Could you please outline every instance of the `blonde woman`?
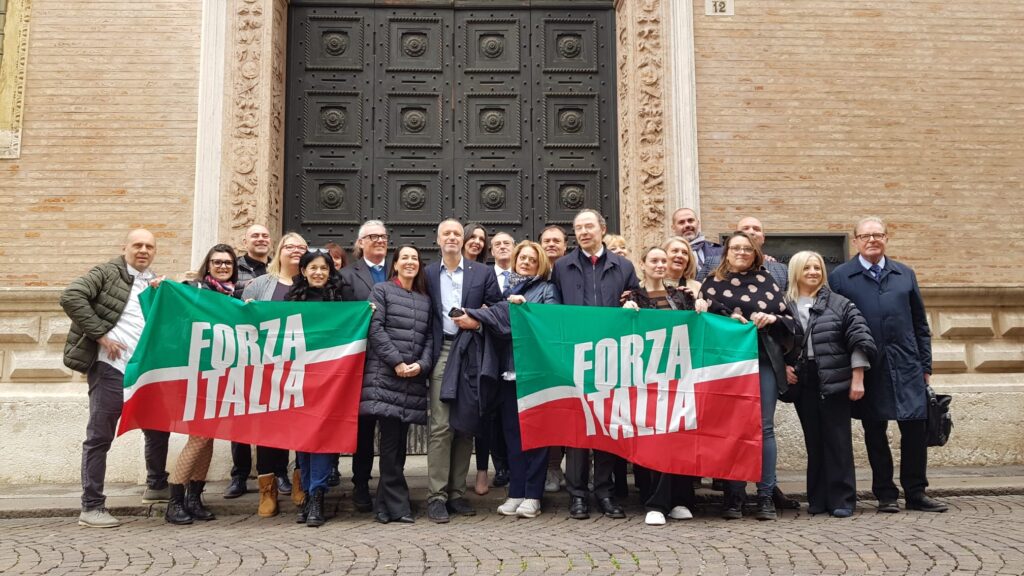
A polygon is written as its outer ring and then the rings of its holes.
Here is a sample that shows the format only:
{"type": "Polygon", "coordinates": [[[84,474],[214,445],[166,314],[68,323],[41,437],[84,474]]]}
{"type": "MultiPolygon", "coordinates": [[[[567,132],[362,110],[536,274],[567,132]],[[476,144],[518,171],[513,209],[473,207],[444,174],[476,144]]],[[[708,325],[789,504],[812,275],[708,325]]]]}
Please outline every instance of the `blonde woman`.
{"type": "Polygon", "coordinates": [[[683,237],[673,236],[664,241],[661,246],[668,256],[668,268],[665,279],[665,284],[688,289],[694,294],[698,294],[701,284],[696,279],[697,271],[697,259],[689,243],[683,237]]]}
{"type": "Polygon", "coordinates": [[[803,329],[803,337],[795,367],[787,365],[787,382],[797,388],[795,406],[802,426],[808,458],[807,473],[808,512],[812,514],[828,513],[837,518],[851,517],[856,505],[856,486],[851,431],[851,405],[864,396],[864,374],[876,352],[876,346],[864,318],[852,302],[829,289],[823,258],[817,252],[801,251],[790,259],[787,298],[803,329]]]}
{"type": "MultiPolygon", "coordinates": [[[[287,233],[279,240],[272,260],[267,269],[267,274],[254,279],[246,284],[242,296],[243,301],[283,301],[292,288],[293,280],[299,274],[301,257],[308,251],[308,244],[298,233],[287,233]]],[[[260,495],[258,513],[261,517],[272,517],[278,514],[278,490],[286,486],[289,493],[294,489],[293,500],[297,502],[304,502],[304,496],[301,492],[301,486],[292,486],[287,480],[288,450],[257,446],[257,470],[260,495]]],[[[293,475],[298,479],[298,471],[293,475]]]]}
{"type": "Polygon", "coordinates": [[[604,237],[604,241],[605,245],[608,250],[625,258],[629,258],[628,250],[624,236],[613,234],[609,234],[604,237]]]}

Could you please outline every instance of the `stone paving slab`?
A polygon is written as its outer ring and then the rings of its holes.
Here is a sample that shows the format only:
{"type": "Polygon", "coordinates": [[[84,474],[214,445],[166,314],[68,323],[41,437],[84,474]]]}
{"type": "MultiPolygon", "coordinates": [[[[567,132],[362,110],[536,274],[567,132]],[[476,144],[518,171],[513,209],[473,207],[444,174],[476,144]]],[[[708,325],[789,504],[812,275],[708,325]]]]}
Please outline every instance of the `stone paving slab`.
{"type": "Polygon", "coordinates": [[[25,518],[0,520],[0,574],[333,574],[392,575],[435,574],[686,574],[708,575],[827,574],[906,575],[1024,574],[1024,495],[947,497],[951,510],[943,515],[903,511],[897,514],[878,514],[870,504],[863,505],[851,519],[837,519],[792,511],[783,513],[777,522],[761,522],[748,518],[728,522],[700,509],[696,519],[651,528],[643,524],[642,510],[632,505],[625,521],[597,517],[583,521],[568,520],[565,508],[554,504],[537,519],[505,518],[492,513],[456,518],[448,525],[435,525],[420,517],[411,525],[381,525],[344,511],[319,529],[295,524],[290,514],[264,520],[252,515],[228,515],[207,523],[181,527],[167,525],[160,518],[124,517],[122,526],[106,530],[82,528],[72,518],[25,518]]]}
{"type": "MultiPolygon", "coordinates": [[[[935,496],[1024,494],[1024,465],[980,468],[934,468],[929,470],[930,493],[935,496]]],[[[65,485],[0,486],[0,518],[67,516],[77,516],[80,510],[81,486],[65,485]]],[[[144,486],[136,484],[107,484],[107,507],[115,514],[144,516],[164,513],[163,505],[150,505],[140,502],[144,486]]],[[[205,502],[218,514],[250,514],[256,509],[258,496],[255,492],[256,481],[249,480],[250,493],[238,499],[226,500],[221,497],[227,482],[210,482],[204,497],[205,502]]],[[[407,477],[413,502],[424,503],[427,495],[426,456],[417,455],[407,458],[407,477]]],[[[351,512],[350,458],[343,458],[340,467],[344,475],[341,486],[330,491],[328,498],[342,511],[351,512]]],[[[805,499],[804,473],[800,471],[779,471],[779,485],[787,494],[799,499],[805,499]]],[[[505,499],[505,490],[492,488],[488,495],[479,496],[467,489],[467,496],[479,510],[493,510],[505,499]]],[[[870,469],[858,469],[857,478],[861,501],[874,501],[870,491],[870,469]]],[[[568,494],[563,490],[557,493],[545,495],[545,505],[568,506],[568,494]]],[[[698,501],[717,502],[721,494],[705,488],[697,491],[698,501]]],[[[291,510],[291,500],[283,495],[280,500],[284,509],[291,510]]],[[[476,471],[472,471],[466,483],[472,483],[476,471]]],[[[636,501],[635,490],[626,503],[636,501]]]]}

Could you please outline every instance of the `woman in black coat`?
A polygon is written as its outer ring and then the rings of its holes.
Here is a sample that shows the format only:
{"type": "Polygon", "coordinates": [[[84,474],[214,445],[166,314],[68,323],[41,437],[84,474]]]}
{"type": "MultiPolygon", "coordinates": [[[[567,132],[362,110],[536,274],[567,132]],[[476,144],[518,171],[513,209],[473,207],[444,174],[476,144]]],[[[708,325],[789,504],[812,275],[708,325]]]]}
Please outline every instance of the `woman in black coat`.
{"type": "Polygon", "coordinates": [[[431,300],[427,294],[426,281],[418,250],[409,244],[398,248],[388,275],[389,281],[375,285],[369,297],[375,308],[370,324],[359,415],[376,417],[379,429],[379,457],[380,477],[376,497],[376,521],[383,523],[395,522],[413,523],[408,486],[403,472],[409,424],[428,424],[428,377],[432,368],[431,300]]]}
{"type": "Polygon", "coordinates": [[[808,510],[811,514],[829,513],[834,516],[843,518],[851,516],[856,504],[856,486],[851,431],[851,404],[864,396],[864,374],[877,351],[868,326],[856,306],[843,296],[831,292],[825,279],[825,268],[821,254],[805,250],[794,255],[789,262],[789,290],[787,296],[804,330],[796,367],[787,367],[787,381],[797,388],[796,407],[803,430],[808,455],[807,476],[808,510]]]}

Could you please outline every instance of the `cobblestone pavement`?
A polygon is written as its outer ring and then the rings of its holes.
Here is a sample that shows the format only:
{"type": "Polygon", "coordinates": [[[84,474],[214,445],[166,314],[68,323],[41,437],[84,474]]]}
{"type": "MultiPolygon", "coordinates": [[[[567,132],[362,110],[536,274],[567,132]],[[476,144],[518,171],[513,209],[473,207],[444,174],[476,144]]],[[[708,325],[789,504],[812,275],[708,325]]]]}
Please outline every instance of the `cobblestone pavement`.
{"type": "Polygon", "coordinates": [[[237,574],[338,573],[365,574],[527,574],[552,573],[735,574],[1024,574],[1024,496],[970,496],[945,499],[952,507],[946,515],[903,511],[896,515],[878,514],[868,503],[850,520],[787,512],[777,522],[723,521],[706,509],[693,520],[656,527],[645,527],[641,510],[633,508],[627,521],[596,518],[586,521],[568,520],[564,509],[554,509],[533,520],[506,518],[483,511],[475,517],[453,519],[451,524],[438,526],[420,517],[415,525],[377,525],[366,516],[344,512],[317,530],[293,523],[291,513],[271,519],[237,515],[187,527],[171,527],[158,518],[129,517],[119,529],[81,529],[73,518],[35,518],[0,520],[0,573],[237,574]]]}

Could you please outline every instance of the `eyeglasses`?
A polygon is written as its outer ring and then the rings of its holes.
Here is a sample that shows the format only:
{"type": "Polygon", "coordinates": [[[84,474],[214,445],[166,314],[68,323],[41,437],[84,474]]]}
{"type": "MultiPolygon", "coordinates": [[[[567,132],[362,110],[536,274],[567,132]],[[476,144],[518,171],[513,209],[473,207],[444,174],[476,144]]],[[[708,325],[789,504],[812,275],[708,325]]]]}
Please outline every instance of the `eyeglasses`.
{"type": "Polygon", "coordinates": [[[312,248],[312,247],[307,249],[307,253],[312,253],[329,254],[329,250],[325,248],[312,248]]]}
{"type": "Polygon", "coordinates": [[[388,241],[388,234],[367,234],[360,239],[363,240],[370,240],[371,242],[388,241]]]}
{"type": "Polygon", "coordinates": [[[860,241],[869,241],[882,240],[887,238],[887,233],[871,233],[869,234],[864,234],[856,235],[855,238],[860,241]]]}
{"type": "Polygon", "coordinates": [[[306,251],[309,247],[306,245],[286,244],[282,246],[282,250],[291,252],[298,251],[306,251]]]}
{"type": "Polygon", "coordinates": [[[735,253],[754,253],[755,249],[751,247],[739,246],[734,246],[729,248],[729,251],[735,253]]]}
{"type": "Polygon", "coordinates": [[[235,263],[231,260],[210,260],[210,266],[217,268],[228,267],[232,267],[235,263]]]}

